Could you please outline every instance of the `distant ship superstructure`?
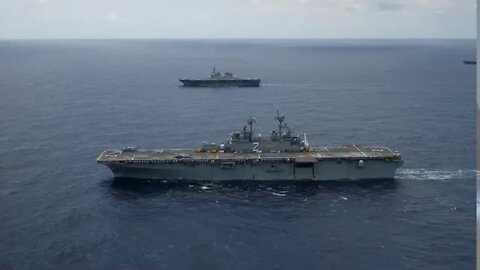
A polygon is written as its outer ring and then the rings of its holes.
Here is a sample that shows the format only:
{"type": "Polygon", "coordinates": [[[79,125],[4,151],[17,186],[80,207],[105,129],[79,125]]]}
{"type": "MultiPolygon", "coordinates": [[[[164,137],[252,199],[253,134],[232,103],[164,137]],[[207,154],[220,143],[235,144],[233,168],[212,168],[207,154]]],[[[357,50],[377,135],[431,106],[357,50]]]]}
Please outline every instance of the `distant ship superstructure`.
{"type": "Polygon", "coordinates": [[[122,150],[106,150],[98,157],[97,162],[108,166],[116,178],[129,178],[175,180],[219,180],[223,181],[232,180],[352,180],[375,179],[394,179],[395,171],[404,163],[400,154],[385,147],[366,147],[358,145],[349,145],[342,147],[311,147],[308,142],[305,133],[303,138],[293,134],[285,122],[285,116],[277,114],[278,130],[272,131],[268,139],[264,139],[253,131],[254,118],[249,118],[242,130],[233,132],[227,142],[223,144],[205,143],[201,147],[194,149],[155,149],[147,150],[127,148],[122,150]]]}
{"type": "Polygon", "coordinates": [[[235,77],[232,73],[228,72],[223,73],[217,72],[214,65],[212,72],[209,77],[200,79],[188,79],[182,78],[178,80],[184,85],[182,86],[191,87],[259,87],[261,80],[254,78],[241,78],[235,77]]]}

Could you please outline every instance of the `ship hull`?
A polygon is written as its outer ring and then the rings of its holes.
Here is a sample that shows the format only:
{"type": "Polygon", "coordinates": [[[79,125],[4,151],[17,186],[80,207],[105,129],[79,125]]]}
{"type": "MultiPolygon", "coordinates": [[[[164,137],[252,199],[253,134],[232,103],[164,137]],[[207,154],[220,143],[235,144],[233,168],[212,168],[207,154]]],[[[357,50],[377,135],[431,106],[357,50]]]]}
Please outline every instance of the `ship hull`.
{"type": "Polygon", "coordinates": [[[324,160],[308,163],[286,162],[275,162],[241,163],[225,166],[220,163],[203,163],[199,164],[167,163],[113,164],[106,164],[111,170],[115,178],[150,179],[162,180],[221,181],[272,181],[287,180],[316,181],[339,180],[360,180],[383,179],[393,179],[397,168],[401,167],[402,161],[396,161],[379,159],[373,160],[349,159],[343,160],[324,160]],[[359,167],[359,162],[363,162],[363,166],[359,167]]]}
{"type": "Polygon", "coordinates": [[[178,80],[186,87],[259,87],[260,85],[261,80],[259,79],[243,79],[221,80],[197,80],[183,79],[178,80]]]}

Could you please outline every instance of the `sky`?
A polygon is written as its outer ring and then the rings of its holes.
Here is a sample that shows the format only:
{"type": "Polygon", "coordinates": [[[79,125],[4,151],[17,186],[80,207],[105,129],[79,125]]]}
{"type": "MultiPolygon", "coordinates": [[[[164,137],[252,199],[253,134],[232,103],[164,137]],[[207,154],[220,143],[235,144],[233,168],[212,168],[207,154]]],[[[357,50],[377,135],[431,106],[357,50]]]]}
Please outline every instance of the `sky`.
{"type": "Polygon", "coordinates": [[[476,0],[201,0],[0,0],[0,39],[85,38],[248,38],[476,38],[476,0]]]}

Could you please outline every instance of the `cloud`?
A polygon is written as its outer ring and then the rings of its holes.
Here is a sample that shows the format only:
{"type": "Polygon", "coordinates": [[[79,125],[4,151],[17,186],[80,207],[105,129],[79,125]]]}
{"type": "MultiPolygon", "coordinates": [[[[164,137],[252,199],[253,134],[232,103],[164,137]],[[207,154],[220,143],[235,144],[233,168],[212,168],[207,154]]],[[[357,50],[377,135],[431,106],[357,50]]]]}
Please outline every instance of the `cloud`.
{"type": "MultiPolygon", "coordinates": [[[[409,10],[416,13],[419,10],[435,11],[442,10],[447,10],[453,7],[465,5],[469,2],[474,5],[475,0],[249,0],[248,3],[257,5],[268,6],[272,11],[284,8],[287,9],[291,9],[300,6],[307,6],[314,10],[326,10],[335,9],[353,11],[367,10],[384,11],[398,11],[409,10]]],[[[237,4],[244,2],[244,0],[236,0],[237,4]]]]}
{"type": "Polygon", "coordinates": [[[113,21],[117,20],[118,16],[117,18],[117,14],[116,11],[112,11],[103,18],[107,21],[113,21]]]}
{"type": "Polygon", "coordinates": [[[392,11],[399,10],[405,8],[405,6],[396,2],[378,1],[376,4],[376,8],[380,11],[392,11]]]}
{"type": "Polygon", "coordinates": [[[137,1],[121,0],[108,0],[104,1],[92,0],[0,0],[0,38],[36,37],[120,37],[263,37],[406,37],[474,37],[475,29],[475,0],[203,0],[143,0],[141,5],[137,1]]]}

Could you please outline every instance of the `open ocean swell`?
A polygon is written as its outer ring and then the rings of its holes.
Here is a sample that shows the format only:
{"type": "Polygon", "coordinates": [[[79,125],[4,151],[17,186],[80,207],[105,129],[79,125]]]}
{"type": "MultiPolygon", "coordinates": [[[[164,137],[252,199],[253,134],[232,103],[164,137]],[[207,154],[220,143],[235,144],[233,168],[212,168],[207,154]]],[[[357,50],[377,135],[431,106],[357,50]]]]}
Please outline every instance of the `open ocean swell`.
{"type": "Polygon", "coordinates": [[[464,65],[461,61],[475,58],[475,40],[103,40],[0,41],[0,180],[0,269],[353,269],[474,269],[475,263],[475,67],[464,65]],[[109,170],[94,162],[101,150],[127,146],[168,148],[193,147],[205,141],[221,142],[232,131],[241,128],[248,116],[256,116],[259,130],[266,135],[274,126],[273,117],[277,109],[286,115],[289,126],[299,133],[307,132],[311,145],[331,146],[349,143],[386,146],[401,152],[406,162],[393,180],[351,183],[344,182],[230,183],[183,183],[156,181],[114,181],[109,170]],[[219,71],[230,71],[239,76],[263,78],[261,88],[193,89],[178,87],[178,77],[206,77],[214,63],[219,71]]]}

